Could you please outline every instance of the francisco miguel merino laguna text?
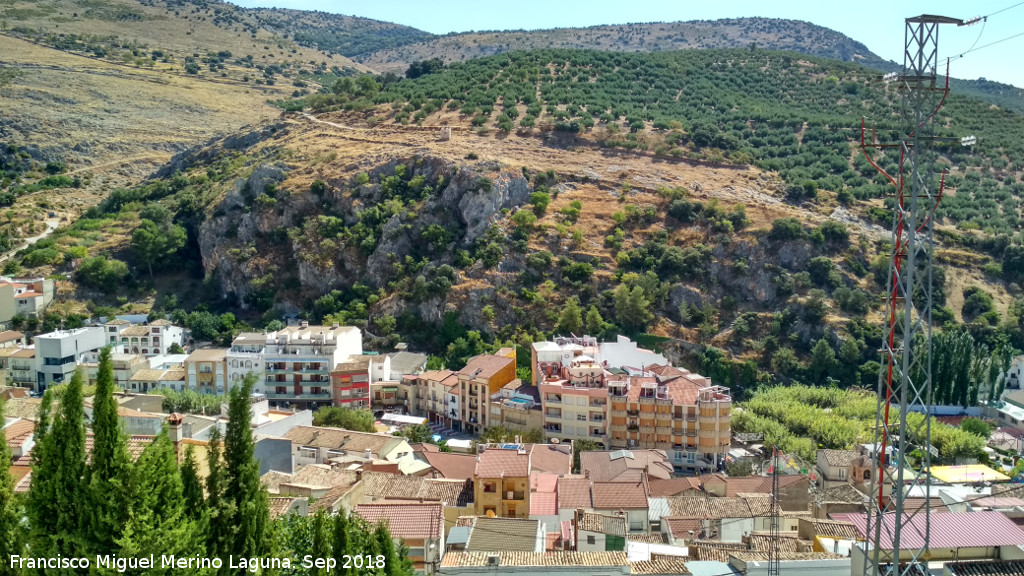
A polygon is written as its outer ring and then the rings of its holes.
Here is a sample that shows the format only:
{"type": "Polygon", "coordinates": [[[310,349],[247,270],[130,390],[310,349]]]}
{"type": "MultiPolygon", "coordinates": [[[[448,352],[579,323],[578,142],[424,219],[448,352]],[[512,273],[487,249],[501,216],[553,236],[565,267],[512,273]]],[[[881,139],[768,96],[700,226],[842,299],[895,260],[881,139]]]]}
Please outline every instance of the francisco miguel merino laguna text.
{"type": "MultiPolygon", "coordinates": [[[[50,569],[87,569],[94,564],[98,567],[115,570],[122,573],[129,569],[168,568],[188,569],[207,568],[220,569],[224,563],[223,559],[195,556],[185,557],[172,555],[129,557],[122,557],[115,555],[97,555],[93,561],[86,557],[66,557],[60,556],[45,558],[10,555],[9,568],[50,569]]],[[[385,568],[385,557],[381,555],[346,555],[340,558],[315,558],[309,554],[302,558],[301,567],[306,569],[315,568],[325,568],[328,572],[339,566],[339,562],[345,568],[385,568]]],[[[229,568],[247,571],[255,573],[262,569],[277,568],[290,568],[299,562],[289,557],[238,558],[230,555],[227,560],[229,568]]]]}

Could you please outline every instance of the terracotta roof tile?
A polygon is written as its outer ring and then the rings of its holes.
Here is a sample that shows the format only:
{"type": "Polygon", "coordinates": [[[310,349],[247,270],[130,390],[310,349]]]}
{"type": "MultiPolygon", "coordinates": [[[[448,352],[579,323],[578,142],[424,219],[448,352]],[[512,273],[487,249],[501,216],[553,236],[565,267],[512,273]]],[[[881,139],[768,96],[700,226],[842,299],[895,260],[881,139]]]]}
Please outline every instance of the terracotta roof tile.
{"type": "Polygon", "coordinates": [[[652,479],[649,484],[650,492],[650,497],[660,497],[675,496],[684,492],[695,490],[701,490],[701,483],[698,477],[683,477],[681,478],[659,479],[652,479]]]}
{"type": "Polygon", "coordinates": [[[286,514],[291,510],[292,506],[300,498],[284,497],[271,497],[269,500],[270,519],[275,519],[286,514]]]}
{"type": "Polygon", "coordinates": [[[580,454],[581,470],[589,471],[591,479],[597,482],[615,481],[620,482],[638,482],[646,467],[649,479],[669,479],[674,469],[664,450],[618,450],[616,451],[588,451],[580,454]]]}
{"type": "Polygon", "coordinates": [[[589,509],[593,508],[593,503],[591,491],[591,487],[592,483],[590,479],[579,477],[564,477],[559,479],[557,484],[558,496],[558,509],[575,509],[580,508],[589,509]]]}
{"type": "Polygon", "coordinates": [[[631,568],[631,574],[638,575],[645,575],[654,576],[656,575],[693,574],[686,566],[685,559],[661,557],[660,558],[644,561],[634,561],[629,563],[631,568]]]}
{"type": "Polygon", "coordinates": [[[531,493],[530,498],[530,516],[554,516],[558,514],[558,509],[557,494],[553,493],[531,493]]]}
{"type": "Polygon", "coordinates": [[[705,497],[667,497],[671,516],[694,518],[711,518],[711,513],[708,502],[709,498],[705,497]]]}
{"type": "Polygon", "coordinates": [[[403,441],[401,438],[383,434],[366,433],[327,427],[297,426],[283,436],[297,445],[331,449],[361,454],[368,447],[377,456],[403,441]]]}
{"type": "Polygon", "coordinates": [[[372,524],[386,523],[392,536],[408,540],[421,539],[441,539],[444,525],[443,508],[442,503],[397,503],[381,504],[373,503],[359,505],[354,508],[353,512],[372,524]]]}
{"type": "Polygon", "coordinates": [[[841,539],[858,539],[856,528],[852,523],[845,522],[815,519],[813,521],[813,529],[816,535],[830,538],[841,539]]]}
{"type": "Polygon", "coordinates": [[[645,485],[641,483],[621,482],[594,482],[593,487],[594,509],[646,509],[648,505],[646,489],[645,485]]]}
{"type": "Polygon", "coordinates": [[[483,354],[471,358],[463,369],[458,371],[459,376],[467,376],[473,378],[480,378],[487,379],[492,377],[510,364],[515,364],[515,359],[497,355],[483,354]]]}
{"type": "Polygon", "coordinates": [[[712,545],[707,542],[701,542],[691,546],[692,551],[691,553],[698,561],[713,561],[727,563],[730,555],[748,551],[747,549],[735,543],[729,543],[725,546],[719,545],[712,545]]]}
{"type": "Polygon", "coordinates": [[[597,514],[598,513],[585,512],[579,516],[577,523],[577,530],[616,536],[626,536],[627,532],[626,520],[624,516],[597,514]]]}
{"type": "Polygon", "coordinates": [[[532,552],[536,551],[539,532],[539,521],[531,519],[477,517],[465,550],[471,552],[497,552],[501,551],[522,552],[532,552]]]}
{"type": "Polygon", "coordinates": [[[682,540],[690,539],[692,530],[694,538],[699,538],[703,530],[703,521],[698,518],[689,518],[663,517],[661,520],[663,527],[667,528],[667,531],[673,539],[682,540]]]}
{"type": "Polygon", "coordinates": [[[530,471],[549,473],[560,475],[565,475],[570,473],[572,465],[572,455],[570,445],[565,445],[534,444],[526,446],[530,454],[530,471]]]}
{"type": "MultiPolygon", "coordinates": [[[[620,567],[628,564],[628,559],[625,552],[590,552],[568,551],[554,551],[546,553],[503,551],[497,553],[499,566],[542,567],[550,566],[573,567],[579,566],[596,567],[620,567]]],[[[448,552],[444,556],[440,567],[485,567],[490,565],[489,557],[495,554],[484,552],[448,552]]]]}
{"type": "Polygon", "coordinates": [[[475,476],[481,478],[528,477],[530,473],[530,454],[519,454],[517,450],[489,449],[479,455],[479,460],[476,465],[475,476]]]}
{"type": "Polygon", "coordinates": [[[826,449],[822,451],[822,455],[829,466],[844,467],[850,466],[860,456],[858,452],[851,450],[834,450],[826,449]]]}
{"type": "MultiPolygon", "coordinates": [[[[22,446],[34,432],[34,422],[24,419],[19,419],[2,429],[8,445],[11,449],[18,448],[22,446]]],[[[0,419],[1,424],[3,419],[0,419]]]]}
{"type": "Polygon", "coordinates": [[[470,479],[474,477],[476,466],[476,459],[473,455],[437,452],[428,449],[420,452],[426,460],[442,478],[463,480],[470,479]]]}

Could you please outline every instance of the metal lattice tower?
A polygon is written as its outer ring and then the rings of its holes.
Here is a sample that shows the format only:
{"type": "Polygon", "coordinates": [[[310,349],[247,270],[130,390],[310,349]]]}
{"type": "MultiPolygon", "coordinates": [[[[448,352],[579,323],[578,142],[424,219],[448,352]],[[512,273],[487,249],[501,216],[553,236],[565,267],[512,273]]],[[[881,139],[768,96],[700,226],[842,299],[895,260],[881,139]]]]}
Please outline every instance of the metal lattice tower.
{"type": "Polygon", "coordinates": [[[933,449],[930,442],[932,303],[933,215],[942,194],[941,179],[937,186],[933,169],[934,157],[926,145],[936,140],[932,135],[932,119],[948,96],[948,69],[944,83],[937,83],[939,24],[965,25],[962,20],[938,16],[924,15],[905,20],[905,48],[902,74],[886,75],[902,94],[902,123],[898,142],[887,144],[866,141],[863,122],[861,144],[866,158],[895,186],[889,275],[887,284],[885,318],[888,329],[884,336],[872,460],[873,468],[866,530],[865,575],[903,576],[925,574],[930,534],[930,513],[927,496],[922,507],[907,512],[904,507],[907,483],[930,489],[930,464],[933,449]],[[883,148],[899,155],[899,172],[893,177],[877,166],[866,148],[883,148]],[[910,406],[924,406],[924,417],[908,416],[910,406]],[[914,450],[922,457],[912,468],[906,456],[914,450]]]}

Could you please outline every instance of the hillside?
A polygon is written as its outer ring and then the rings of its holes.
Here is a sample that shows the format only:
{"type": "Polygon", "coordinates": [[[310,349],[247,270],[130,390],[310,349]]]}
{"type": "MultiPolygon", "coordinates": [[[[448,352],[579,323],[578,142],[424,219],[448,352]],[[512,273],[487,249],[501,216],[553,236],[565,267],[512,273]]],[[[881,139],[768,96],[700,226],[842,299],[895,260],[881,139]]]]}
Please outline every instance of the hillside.
{"type": "Polygon", "coordinates": [[[313,46],[352,58],[358,58],[377,51],[393,49],[404,45],[431,39],[434,35],[411,27],[364,18],[314,11],[283,9],[255,9],[239,9],[252,16],[261,27],[285,37],[289,36],[298,44],[309,47],[313,46]]]}
{"type": "MultiPolygon", "coordinates": [[[[276,126],[179,155],[151,183],[115,192],[68,229],[18,257],[23,270],[35,273],[69,269],[63,262],[84,257],[60,309],[81,314],[121,308],[168,311],[210,340],[227,338],[231,330],[272,321],[284,313],[363,326],[382,343],[402,339],[457,361],[493,340],[526,343],[555,331],[670,336],[687,364],[740,391],[772,375],[821,383],[828,376],[843,384],[873,384],[887,234],[870,220],[885,220],[884,191],[851,146],[862,112],[885,118],[895,106],[885,88],[866,82],[872,73],[863,67],[797,55],[746,49],[638,55],[567,51],[539,51],[492,57],[382,87],[366,81],[343,83],[336,94],[307,97],[304,105],[334,112],[288,115],[276,126]],[[441,138],[441,125],[452,127],[451,139],[441,138]]],[[[1004,339],[1020,347],[1022,253],[1016,217],[1021,191],[1021,119],[974,100],[954,96],[942,121],[950,132],[973,129],[981,142],[973,153],[943,152],[956,177],[944,208],[936,271],[938,324],[965,322],[980,356],[1004,339]]]]}
{"type": "Polygon", "coordinates": [[[881,59],[863,45],[838,32],[802,21],[761,18],[742,18],[705,21],[630,24],[528,31],[500,31],[451,34],[399,47],[384,49],[357,59],[378,71],[404,72],[411,62],[440,58],[448,64],[505,52],[543,48],[592,49],[623,52],[653,52],[700,48],[745,48],[753,44],[764,49],[789,50],[844,61],[873,62],[881,59]]]}

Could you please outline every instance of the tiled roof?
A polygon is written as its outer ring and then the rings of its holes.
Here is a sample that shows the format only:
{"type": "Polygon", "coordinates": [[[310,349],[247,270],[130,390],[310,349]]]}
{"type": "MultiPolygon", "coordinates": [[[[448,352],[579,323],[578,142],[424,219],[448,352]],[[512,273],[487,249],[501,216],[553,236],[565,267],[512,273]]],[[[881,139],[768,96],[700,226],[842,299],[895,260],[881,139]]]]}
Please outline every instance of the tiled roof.
{"type": "MultiPolygon", "coordinates": [[[[34,422],[24,419],[19,419],[2,429],[8,445],[12,450],[22,446],[34,432],[34,422]]],[[[0,424],[2,424],[2,419],[0,419],[0,424]]]]}
{"type": "Polygon", "coordinates": [[[120,335],[124,337],[141,337],[149,335],[149,330],[146,326],[134,325],[123,330],[120,335]]]}
{"type": "Polygon", "coordinates": [[[649,483],[650,497],[659,497],[674,496],[692,490],[701,490],[701,483],[698,477],[684,477],[680,478],[660,479],[652,479],[649,483]]]}
{"type": "Polygon", "coordinates": [[[261,477],[261,482],[270,494],[279,494],[279,487],[281,483],[286,483],[291,477],[291,475],[280,471],[270,470],[261,477]]]}
{"type": "Polygon", "coordinates": [[[173,323],[165,319],[161,318],[162,319],[156,319],[149,323],[149,326],[163,327],[168,326],[174,326],[173,323]]]}
{"type": "Polygon", "coordinates": [[[316,464],[310,464],[303,467],[290,477],[279,484],[283,484],[323,489],[336,487],[340,485],[353,486],[358,480],[358,476],[355,471],[343,470],[335,470],[330,465],[316,464]]]}
{"type": "Polygon", "coordinates": [[[287,513],[291,510],[292,506],[299,498],[285,497],[271,497],[269,500],[269,509],[271,519],[275,519],[287,513]]]}
{"type": "Polygon", "coordinates": [[[852,523],[844,522],[814,519],[813,522],[813,529],[816,535],[829,538],[842,539],[855,539],[858,537],[856,529],[852,523]]]}
{"type": "Polygon", "coordinates": [[[408,540],[421,539],[441,539],[444,525],[443,508],[442,503],[394,503],[382,504],[373,503],[359,505],[352,509],[354,513],[372,524],[386,523],[392,536],[408,540]]]}
{"type": "Polygon", "coordinates": [[[423,500],[438,501],[450,506],[465,507],[473,502],[473,493],[471,481],[432,479],[423,477],[405,476],[375,472],[367,472],[362,475],[365,496],[371,500],[423,500]]]}
{"type": "Polygon", "coordinates": [[[492,377],[510,364],[514,364],[515,360],[503,356],[487,354],[481,354],[470,359],[464,368],[458,371],[459,376],[467,376],[473,378],[478,378],[487,379],[492,377]]]}
{"type": "Polygon", "coordinates": [[[667,532],[675,539],[682,540],[689,539],[691,530],[695,538],[699,538],[703,529],[703,523],[701,519],[697,518],[687,518],[663,517],[661,520],[663,528],[667,528],[667,532]]]}
{"type": "Polygon", "coordinates": [[[465,550],[472,552],[498,552],[502,551],[517,552],[532,552],[536,550],[539,531],[539,521],[529,519],[477,517],[465,550]]]}
{"type": "Polygon", "coordinates": [[[556,474],[532,472],[530,476],[531,488],[531,493],[556,493],[558,483],[559,475],[556,474]]]}
{"type": "Polygon", "coordinates": [[[397,437],[381,434],[366,433],[334,428],[306,426],[297,426],[288,432],[285,437],[297,445],[331,449],[332,450],[342,450],[360,455],[367,448],[371,449],[374,455],[385,453],[403,440],[397,437]]]}
{"type": "Polygon", "coordinates": [[[549,473],[560,475],[565,475],[570,473],[573,459],[570,445],[564,445],[533,444],[526,446],[530,454],[530,471],[549,473]]]}
{"type": "Polygon", "coordinates": [[[817,493],[815,498],[818,503],[863,503],[867,501],[867,496],[852,486],[845,484],[828,488],[817,493]]]}
{"type": "Polygon", "coordinates": [[[476,465],[475,476],[481,478],[528,477],[530,473],[530,454],[521,454],[516,450],[488,449],[478,456],[479,460],[476,465]]]}
{"type": "Polygon", "coordinates": [[[588,471],[591,479],[597,482],[635,482],[639,481],[644,470],[647,469],[648,478],[669,479],[673,471],[673,467],[669,462],[664,450],[618,450],[616,451],[587,451],[580,454],[581,463],[580,467],[581,471],[588,471]]]}
{"type": "Polygon", "coordinates": [[[629,563],[631,568],[631,574],[638,575],[655,576],[681,574],[691,574],[691,572],[686,566],[685,560],[678,558],[659,557],[661,558],[644,561],[634,561],[629,563]]]}
{"type": "Polygon", "coordinates": [[[624,537],[627,533],[626,520],[624,516],[598,514],[596,513],[585,512],[578,517],[577,526],[577,531],[584,531],[624,537]]]}
{"type": "MultiPolygon", "coordinates": [[[[127,447],[129,455],[134,459],[138,459],[146,447],[150,445],[155,440],[154,436],[133,435],[127,437],[127,447]]],[[[87,433],[85,445],[86,453],[91,455],[94,444],[94,435],[91,433],[87,433]]]]}
{"type": "Polygon", "coordinates": [[[743,552],[747,552],[748,550],[736,543],[732,543],[726,546],[717,545],[712,545],[706,542],[701,542],[691,546],[692,551],[691,553],[698,561],[705,561],[728,562],[730,555],[743,552]]]}
{"type": "Polygon", "coordinates": [[[545,493],[536,492],[530,494],[530,516],[554,516],[558,514],[558,509],[557,494],[549,492],[545,493]]]}
{"type": "MultiPolygon", "coordinates": [[[[845,557],[827,552],[792,552],[780,551],[779,558],[782,561],[808,561],[838,559],[845,557]]],[[[743,562],[764,562],[768,560],[768,552],[744,550],[730,553],[730,555],[743,562]]]]}
{"type": "Polygon", "coordinates": [[[347,494],[355,488],[355,486],[346,484],[340,484],[333,487],[329,490],[321,497],[315,500],[309,507],[309,514],[316,514],[321,508],[333,513],[338,502],[344,498],[347,494]]]}
{"type": "MultiPolygon", "coordinates": [[[[540,567],[574,567],[578,566],[597,567],[619,567],[628,564],[628,559],[626,553],[621,551],[609,552],[554,551],[545,553],[504,551],[496,553],[499,566],[540,567]]],[[[484,552],[448,552],[444,556],[440,567],[484,567],[489,566],[489,557],[496,555],[484,552]]]]}
{"type": "MultiPolygon", "coordinates": [[[[797,552],[800,550],[798,538],[795,533],[790,534],[780,534],[777,540],[779,545],[779,550],[783,552],[797,552]]],[[[751,534],[749,544],[751,549],[757,551],[769,551],[773,540],[772,536],[768,534],[751,534]]]]}
{"type": "Polygon", "coordinates": [[[708,502],[709,498],[705,497],[669,497],[668,500],[671,516],[695,518],[710,518],[711,514],[708,502]]]}
{"type": "Polygon", "coordinates": [[[620,482],[593,482],[593,500],[595,509],[646,509],[648,505],[646,489],[644,483],[620,482]]]}
{"type": "Polygon", "coordinates": [[[448,479],[456,479],[460,480],[473,479],[476,466],[476,459],[473,455],[467,454],[462,454],[438,452],[430,450],[423,450],[421,453],[426,460],[435,471],[442,477],[448,479]]]}
{"type": "Polygon", "coordinates": [[[626,536],[627,541],[650,544],[666,544],[663,533],[652,533],[650,534],[632,534],[626,536]]]}
{"type": "Polygon", "coordinates": [[[190,363],[195,362],[221,362],[225,360],[227,352],[227,349],[221,348],[211,348],[209,349],[202,349],[196,350],[189,354],[184,361],[190,363]]]}
{"type": "Polygon", "coordinates": [[[858,452],[851,450],[834,450],[826,449],[821,451],[828,466],[845,467],[851,466],[856,459],[860,456],[858,452]]]}
{"type": "Polygon", "coordinates": [[[593,508],[593,502],[591,494],[591,486],[592,482],[588,479],[580,477],[564,477],[559,479],[557,484],[558,496],[558,509],[574,509],[581,508],[588,509],[593,508]]]}
{"type": "Polygon", "coordinates": [[[8,330],[0,332],[0,342],[6,342],[19,339],[24,338],[24,334],[17,331],[8,330]]]}

